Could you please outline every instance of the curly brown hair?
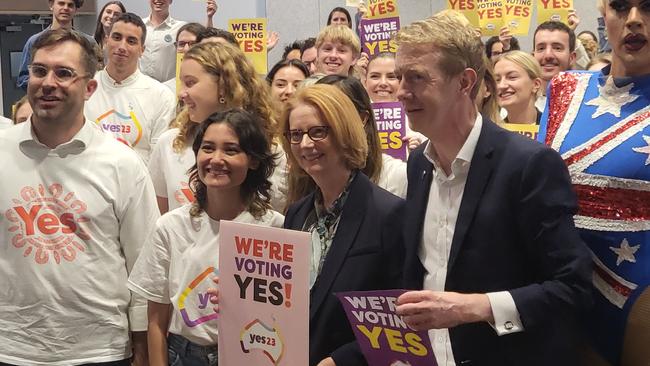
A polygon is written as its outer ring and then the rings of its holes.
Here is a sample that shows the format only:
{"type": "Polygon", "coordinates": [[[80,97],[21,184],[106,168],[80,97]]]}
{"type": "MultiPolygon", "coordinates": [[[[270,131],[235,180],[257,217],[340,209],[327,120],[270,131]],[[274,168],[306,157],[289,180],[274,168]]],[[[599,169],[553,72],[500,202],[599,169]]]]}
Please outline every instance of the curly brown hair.
{"type": "MultiPolygon", "coordinates": [[[[203,67],[205,71],[212,75],[218,85],[219,98],[223,98],[222,110],[234,108],[240,108],[256,113],[264,122],[264,130],[268,139],[273,143],[277,134],[278,119],[273,105],[269,86],[255,71],[254,67],[239,48],[229,44],[217,43],[202,43],[194,46],[185,53],[184,58],[196,61],[203,67]]],[[[195,122],[202,121],[190,121],[188,112],[184,109],[179,113],[173,126],[179,128],[179,132],[173,143],[174,151],[179,152],[191,144],[194,133],[197,127],[195,122]]]]}

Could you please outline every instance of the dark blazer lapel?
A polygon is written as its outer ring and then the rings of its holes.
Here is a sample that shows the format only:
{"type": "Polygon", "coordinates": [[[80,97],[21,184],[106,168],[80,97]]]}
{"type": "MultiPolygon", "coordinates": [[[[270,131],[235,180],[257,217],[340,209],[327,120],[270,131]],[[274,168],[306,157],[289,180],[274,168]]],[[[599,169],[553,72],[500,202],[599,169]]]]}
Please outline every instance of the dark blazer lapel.
{"type": "Polygon", "coordinates": [[[457,219],[451,246],[447,272],[449,273],[459,252],[465,237],[474,217],[476,210],[493,170],[493,163],[492,159],[495,146],[495,137],[498,127],[489,120],[484,117],[482,128],[472,160],[465,187],[457,219]]]}
{"type": "Polygon", "coordinates": [[[285,228],[302,231],[305,220],[306,222],[307,217],[312,210],[314,206],[315,193],[313,192],[304,198],[304,199],[296,209],[295,213],[287,212],[286,217],[292,216],[294,218],[285,227],[285,228]]]}
{"type": "Polygon", "coordinates": [[[406,219],[404,225],[404,235],[406,251],[406,258],[404,276],[404,284],[406,288],[415,289],[421,289],[424,270],[418,258],[418,249],[420,245],[426,210],[432,178],[433,164],[430,163],[423,154],[417,156],[418,161],[414,164],[412,174],[408,176],[409,182],[409,190],[407,194],[407,202],[406,219]]]}
{"type": "Polygon", "coordinates": [[[346,200],[341,217],[334,238],[327,255],[320,275],[316,282],[311,294],[310,315],[310,319],[316,314],[318,309],[325,299],[330,293],[330,289],[338,274],[340,269],[344,262],[350,249],[356,238],[364,217],[366,209],[366,203],[369,193],[372,188],[370,182],[366,176],[359,172],[357,176],[351,184],[349,195],[346,200]]]}
{"type": "Polygon", "coordinates": [[[421,160],[417,167],[416,176],[412,178],[419,180],[414,185],[413,199],[409,201],[412,206],[412,211],[414,216],[422,219],[416,223],[412,223],[417,225],[417,237],[421,239],[421,236],[428,199],[433,173],[432,175],[433,165],[423,156],[421,156],[421,160]]]}

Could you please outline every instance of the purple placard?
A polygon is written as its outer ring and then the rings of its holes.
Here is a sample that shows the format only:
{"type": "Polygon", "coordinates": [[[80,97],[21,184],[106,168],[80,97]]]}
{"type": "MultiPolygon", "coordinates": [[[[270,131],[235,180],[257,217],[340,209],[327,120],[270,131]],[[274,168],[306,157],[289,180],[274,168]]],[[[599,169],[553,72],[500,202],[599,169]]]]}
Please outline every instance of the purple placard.
{"type": "Polygon", "coordinates": [[[361,26],[360,35],[362,46],[362,51],[366,53],[370,56],[384,52],[390,52],[395,53],[396,47],[394,43],[391,39],[394,34],[400,29],[400,22],[399,17],[387,17],[389,18],[375,19],[368,19],[362,18],[360,22],[361,26]]]}
{"type": "Polygon", "coordinates": [[[406,134],[406,121],[404,108],[400,102],[380,102],[372,104],[376,124],[379,136],[380,146],[383,152],[397,159],[406,161],[407,156],[406,145],[402,140],[406,134]]]}
{"type": "Polygon", "coordinates": [[[395,304],[397,297],[407,290],[381,290],[379,291],[361,291],[345,292],[336,294],[343,306],[361,349],[369,365],[376,366],[414,366],[418,365],[437,366],[427,331],[414,331],[405,324],[401,317],[395,314],[395,304]]]}

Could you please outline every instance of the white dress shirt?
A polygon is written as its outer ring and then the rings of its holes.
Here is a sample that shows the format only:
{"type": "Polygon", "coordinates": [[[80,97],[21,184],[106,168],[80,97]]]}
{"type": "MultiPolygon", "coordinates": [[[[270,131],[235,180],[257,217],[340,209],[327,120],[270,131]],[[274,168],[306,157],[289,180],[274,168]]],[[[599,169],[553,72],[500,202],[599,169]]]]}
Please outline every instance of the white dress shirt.
{"type": "Polygon", "coordinates": [[[157,26],[153,25],[149,17],[143,19],[147,32],[145,40],[145,49],[140,59],[140,70],[145,74],[163,83],[175,77],[176,65],[176,48],[175,43],[178,30],[187,22],[174,19],[169,15],[166,20],[157,26]]]}
{"type": "MultiPolygon", "coordinates": [[[[423,229],[423,235],[418,255],[422,264],[426,271],[423,283],[423,289],[444,292],[450,251],[460,207],[472,159],[480,135],[483,119],[478,113],[473,127],[464,144],[451,164],[451,172],[447,176],[439,164],[432,145],[428,142],[423,155],[433,164],[433,178],[430,188],[423,229]]],[[[496,326],[492,325],[499,335],[511,333],[524,330],[517,310],[509,291],[500,292],[487,294],[491,304],[496,326]]],[[[429,330],[429,336],[435,356],[439,365],[444,366],[451,366],[455,365],[448,328],[429,330]]]]}
{"type": "Polygon", "coordinates": [[[10,119],[0,115],[0,129],[2,129],[10,127],[13,125],[13,121],[10,119]]]}

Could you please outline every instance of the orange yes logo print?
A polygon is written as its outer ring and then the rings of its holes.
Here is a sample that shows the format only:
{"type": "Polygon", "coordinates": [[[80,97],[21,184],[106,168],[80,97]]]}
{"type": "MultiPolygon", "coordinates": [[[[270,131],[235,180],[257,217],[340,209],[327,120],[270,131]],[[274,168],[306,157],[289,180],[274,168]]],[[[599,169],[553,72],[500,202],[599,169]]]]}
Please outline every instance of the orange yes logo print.
{"type": "Polygon", "coordinates": [[[5,211],[5,216],[11,223],[8,229],[12,235],[11,243],[15,248],[23,250],[24,258],[34,254],[34,260],[40,264],[46,264],[51,258],[58,264],[63,260],[71,262],[75,260],[77,253],[85,251],[85,242],[91,238],[83,226],[91,220],[83,214],[87,211],[87,205],[75,196],[74,192],[66,192],[61,184],[55,183],[47,186],[40,184],[36,187],[27,186],[21,189],[19,199],[12,199],[15,206],[5,211]]]}

